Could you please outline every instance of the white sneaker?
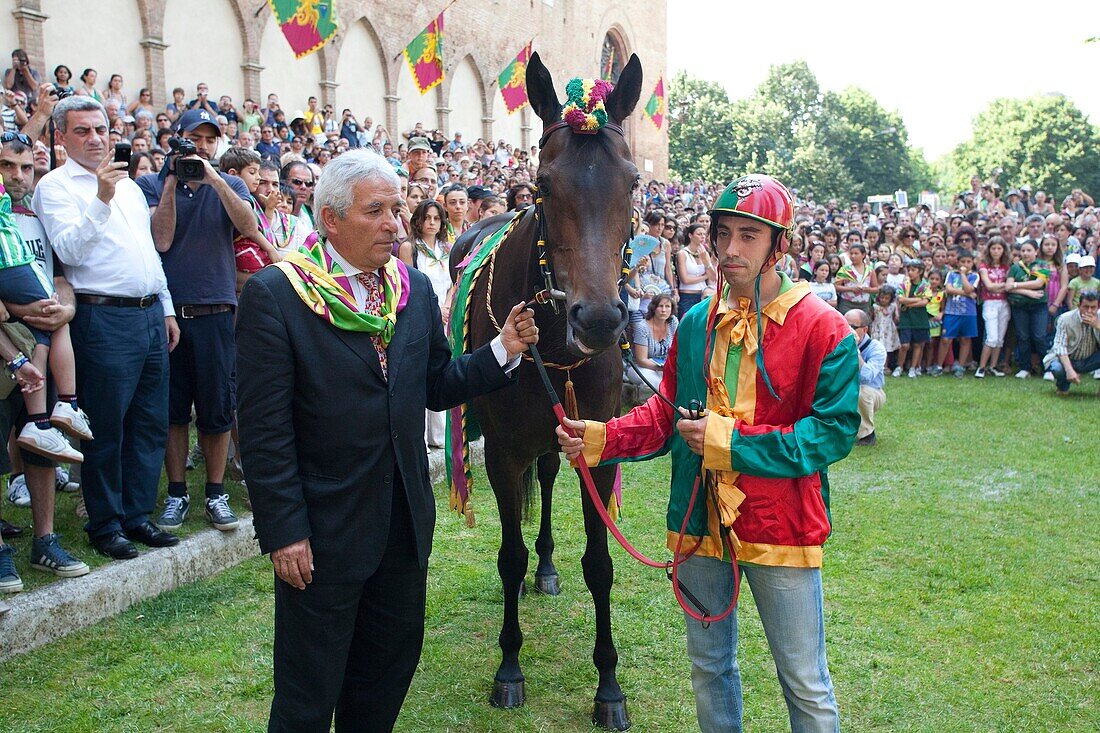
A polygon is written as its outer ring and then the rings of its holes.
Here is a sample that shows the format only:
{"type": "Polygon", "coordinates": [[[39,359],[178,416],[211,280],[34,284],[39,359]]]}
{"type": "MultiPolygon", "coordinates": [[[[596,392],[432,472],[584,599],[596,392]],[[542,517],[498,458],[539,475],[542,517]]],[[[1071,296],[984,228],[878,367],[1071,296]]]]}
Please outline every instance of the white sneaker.
{"type": "Polygon", "coordinates": [[[69,436],[83,440],[93,440],[92,434],[88,417],[81,409],[74,409],[68,402],[60,401],[55,406],[50,417],[51,424],[69,436]]]}
{"type": "Polygon", "coordinates": [[[1030,377],[1030,371],[1022,369],[1016,373],[1015,377],[1018,379],[1025,379],[1030,377]]]}
{"type": "Polygon", "coordinates": [[[1100,369],[1098,369],[1093,372],[1093,375],[1094,379],[1100,380],[1100,369]]]}
{"type": "Polygon", "coordinates": [[[19,446],[38,454],[57,461],[67,463],[83,463],[83,454],[73,448],[65,436],[57,428],[41,429],[31,422],[25,425],[16,441],[19,446]]]}
{"type": "Polygon", "coordinates": [[[898,378],[902,376],[903,370],[900,365],[893,370],[892,375],[893,377],[898,378]]]}
{"type": "Polygon", "coordinates": [[[917,377],[917,373],[916,369],[912,368],[911,367],[908,371],[908,377],[911,378],[915,378],[917,377]]]}
{"type": "Polygon", "coordinates": [[[1052,372],[1046,371],[1043,375],[1043,381],[1055,382],[1055,378],[1052,372]]]}
{"type": "Polygon", "coordinates": [[[8,500],[16,506],[21,507],[27,507],[31,505],[31,498],[26,483],[24,475],[20,474],[9,482],[7,493],[8,500]]]}
{"type": "Polygon", "coordinates": [[[71,493],[80,491],[80,482],[72,480],[71,475],[68,470],[58,466],[55,470],[55,489],[62,492],[71,493]]]}

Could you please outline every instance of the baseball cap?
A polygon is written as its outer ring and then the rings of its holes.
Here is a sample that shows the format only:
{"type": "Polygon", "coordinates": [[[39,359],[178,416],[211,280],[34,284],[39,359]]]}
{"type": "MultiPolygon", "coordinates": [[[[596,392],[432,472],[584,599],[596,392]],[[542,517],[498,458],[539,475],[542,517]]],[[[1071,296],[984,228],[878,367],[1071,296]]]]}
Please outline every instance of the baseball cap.
{"type": "Polygon", "coordinates": [[[1082,257],[1079,263],[1079,268],[1092,267],[1096,267],[1095,257],[1087,255],[1082,257]]]}
{"type": "Polygon", "coordinates": [[[131,115],[127,114],[121,118],[123,122],[129,124],[133,124],[136,122],[135,118],[131,115]]]}
{"type": "Polygon", "coordinates": [[[194,109],[184,112],[177,123],[175,130],[177,133],[182,132],[190,132],[203,124],[207,124],[217,128],[217,124],[213,116],[207,111],[203,109],[194,109]]]}
{"type": "Polygon", "coordinates": [[[492,191],[486,187],[478,185],[472,185],[467,190],[468,198],[473,201],[478,201],[492,195],[492,191]]]}
{"type": "Polygon", "coordinates": [[[1072,264],[1076,264],[1080,265],[1082,257],[1079,253],[1069,253],[1065,258],[1065,262],[1067,265],[1072,264]]]}
{"type": "Polygon", "coordinates": [[[410,139],[410,143],[406,151],[411,152],[421,150],[431,153],[431,147],[427,138],[423,137],[415,137],[410,139]]]}
{"type": "Polygon", "coordinates": [[[300,120],[305,121],[305,117],[302,110],[296,110],[293,114],[290,119],[289,124],[293,124],[295,121],[300,120]]]}

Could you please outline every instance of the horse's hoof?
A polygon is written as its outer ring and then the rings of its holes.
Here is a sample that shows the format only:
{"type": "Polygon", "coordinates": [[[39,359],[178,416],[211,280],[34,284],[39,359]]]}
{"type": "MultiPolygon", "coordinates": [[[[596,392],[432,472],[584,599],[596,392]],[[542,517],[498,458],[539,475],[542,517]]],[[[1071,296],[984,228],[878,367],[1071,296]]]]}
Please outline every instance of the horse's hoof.
{"type": "Polygon", "coordinates": [[[513,682],[503,682],[495,679],[493,689],[490,699],[490,704],[494,707],[508,709],[522,706],[525,702],[525,681],[513,682]]]}
{"type": "Polygon", "coordinates": [[[536,573],[535,580],[535,587],[538,592],[546,595],[555,596],[559,595],[561,591],[560,587],[559,576],[557,573],[542,575],[536,573]]]}
{"type": "Polygon", "coordinates": [[[625,698],[617,701],[605,702],[596,699],[592,719],[595,725],[608,730],[627,731],[631,726],[625,703],[625,698]]]}

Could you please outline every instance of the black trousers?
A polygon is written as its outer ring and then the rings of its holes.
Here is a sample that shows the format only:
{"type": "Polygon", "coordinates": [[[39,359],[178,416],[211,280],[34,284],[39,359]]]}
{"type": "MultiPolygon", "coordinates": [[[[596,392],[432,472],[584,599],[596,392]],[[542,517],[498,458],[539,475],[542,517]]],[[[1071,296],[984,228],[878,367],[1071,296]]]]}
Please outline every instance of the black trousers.
{"type": "Polygon", "coordinates": [[[134,528],[148,521],[156,503],[168,431],[168,355],[163,309],[159,302],[148,308],[81,304],[69,326],[77,365],[77,386],[81,406],[88,415],[95,432],[95,440],[82,442],[80,450],[85,454],[80,480],[88,515],[85,531],[93,538],[134,528]]]}
{"type": "Polygon", "coordinates": [[[410,515],[403,485],[396,481],[387,548],[378,570],[364,583],[312,583],[302,592],[275,578],[274,694],[268,728],[269,733],[329,733],[334,712],[336,733],[392,731],[420,658],[424,638],[426,569],[418,566],[410,515]]]}

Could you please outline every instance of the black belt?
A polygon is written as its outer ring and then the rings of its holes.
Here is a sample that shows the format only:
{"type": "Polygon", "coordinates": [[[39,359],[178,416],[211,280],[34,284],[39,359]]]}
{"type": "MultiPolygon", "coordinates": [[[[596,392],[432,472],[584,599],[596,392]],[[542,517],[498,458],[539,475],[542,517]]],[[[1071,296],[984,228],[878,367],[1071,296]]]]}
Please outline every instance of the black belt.
{"type": "Polygon", "coordinates": [[[182,319],[189,319],[233,311],[233,306],[225,304],[200,304],[198,305],[179,305],[175,306],[177,316],[182,319]]]}
{"type": "Polygon", "coordinates": [[[153,294],[140,297],[117,297],[87,294],[77,293],[76,298],[77,303],[91,305],[104,305],[118,307],[136,307],[146,309],[159,302],[159,294],[153,294]]]}

